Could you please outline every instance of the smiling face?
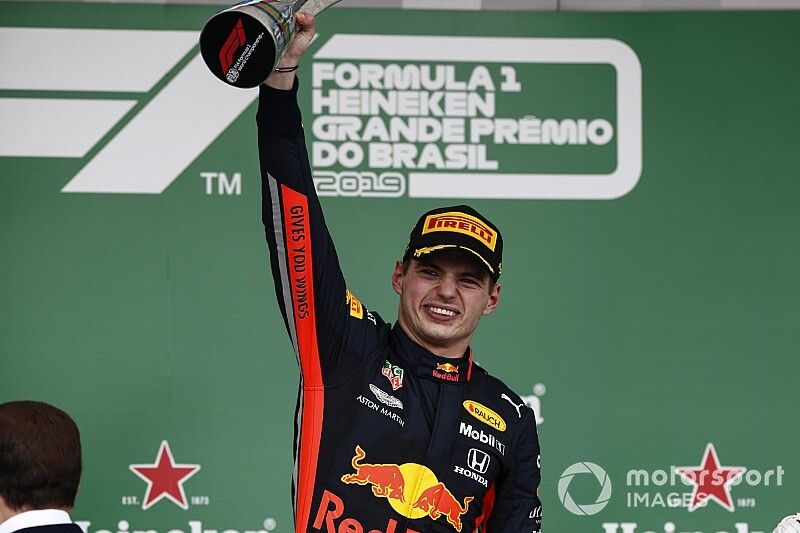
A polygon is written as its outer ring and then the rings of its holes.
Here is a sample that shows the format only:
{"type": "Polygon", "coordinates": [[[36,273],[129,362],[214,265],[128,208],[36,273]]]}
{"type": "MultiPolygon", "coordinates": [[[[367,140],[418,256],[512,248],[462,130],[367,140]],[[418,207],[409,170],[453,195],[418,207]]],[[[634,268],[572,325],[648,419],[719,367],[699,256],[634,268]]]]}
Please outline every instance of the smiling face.
{"type": "Polygon", "coordinates": [[[487,269],[467,252],[456,250],[444,250],[423,256],[420,260],[411,260],[405,270],[403,263],[397,262],[392,277],[393,288],[400,295],[399,324],[410,338],[437,355],[454,358],[462,356],[467,348],[481,317],[492,313],[499,303],[500,286],[492,282],[487,269]]]}

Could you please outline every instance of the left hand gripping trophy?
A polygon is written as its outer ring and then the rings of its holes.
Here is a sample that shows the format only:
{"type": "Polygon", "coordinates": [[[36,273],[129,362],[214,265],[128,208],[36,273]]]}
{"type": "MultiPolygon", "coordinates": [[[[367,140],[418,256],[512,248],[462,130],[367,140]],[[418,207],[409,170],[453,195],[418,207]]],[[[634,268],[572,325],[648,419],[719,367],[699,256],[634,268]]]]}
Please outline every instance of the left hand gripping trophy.
{"type": "Polygon", "coordinates": [[[213,16],[205,25],[200,36],[200,46],[202,57],[213,74],[225,83],[238,88],[253,88],[264,82],[278,64],[296,30],[295,14],[300,10],[315,15],[340,0],[248,0],[235,5],[213,16]]]}

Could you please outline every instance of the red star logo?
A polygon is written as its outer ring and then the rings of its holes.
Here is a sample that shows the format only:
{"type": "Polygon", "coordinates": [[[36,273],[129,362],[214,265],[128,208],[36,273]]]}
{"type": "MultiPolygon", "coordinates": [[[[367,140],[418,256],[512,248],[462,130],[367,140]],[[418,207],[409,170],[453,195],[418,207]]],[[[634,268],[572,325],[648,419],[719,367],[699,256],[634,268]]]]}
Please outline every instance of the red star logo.
{"type": "Polygon", "coordinates": [[[748,469],[744,467],[720,466],[717,454],[713,443],[707,443],[701,465],[696,467],[694,466],[676,467],[677,472],[689,483],[694,485],[691,504],[688,509],[690,513],[702,505],[709,499],[712,499],[728,511],[733,512],[734,508],[730,493],[730,485],[740,477],[748,469]]]}
{"type": "Polygon", "coordinates": [[[192,464],[176,464],[167,440],[161,442],[154,464],[129,464],[129,469],[148,484],[142,509],[146,510],[157,502],[166,497],[184,510],[188,509],[188,503],[183,485],[185,481],[193,475],[200,469],[200,465],[192,464]]]}

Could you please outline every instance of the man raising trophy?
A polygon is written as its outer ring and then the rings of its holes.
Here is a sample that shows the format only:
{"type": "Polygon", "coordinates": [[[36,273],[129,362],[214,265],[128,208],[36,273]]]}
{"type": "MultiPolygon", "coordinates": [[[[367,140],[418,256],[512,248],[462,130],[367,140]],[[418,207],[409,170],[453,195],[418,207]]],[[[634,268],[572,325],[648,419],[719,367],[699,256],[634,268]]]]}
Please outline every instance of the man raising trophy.
{"type": "MultiPolygon", "coordinates": [[[[468,205],[438,207],[420,216],[391,273],[391,285],[400,298],[396,324],[390,325],[348,290],[313,182],[297,98],[299,83],[295,72],[315,34],[313,15],[296,13],[297,32],[262,86],[257,117],[262,181],[262,213],[278,304],[301,371],[295,430],[293,492],[296,531],[382,533],[537,532],[541,531],[540,453],[534,412],[508,387],[475,363],[470,342],[481,319],[499,308],[503,242],[499,229],[483,215],[468,205]]],[[[353,220],[354,231],[368,231],[362,220],[353,220]]]]}

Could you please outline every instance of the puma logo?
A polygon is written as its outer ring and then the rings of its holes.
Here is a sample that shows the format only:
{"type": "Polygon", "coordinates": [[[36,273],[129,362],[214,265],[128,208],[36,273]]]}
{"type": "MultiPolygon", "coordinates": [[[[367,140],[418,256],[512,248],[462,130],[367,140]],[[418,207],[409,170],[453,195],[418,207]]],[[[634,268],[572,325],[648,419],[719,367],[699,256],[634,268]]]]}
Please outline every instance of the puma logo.
{"type": "Polygon", "coordinates": [[[510,397],[504,393],[502,395],[501,393],[501,398],[506,400],[514,406],[517,412],[519,418],[521,418],[521,413],[520,409],[524,404],[524,402],[519,404],[518,405],[514,403],[510,397]]]}

